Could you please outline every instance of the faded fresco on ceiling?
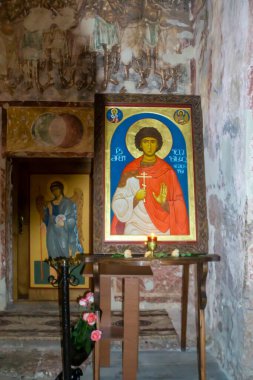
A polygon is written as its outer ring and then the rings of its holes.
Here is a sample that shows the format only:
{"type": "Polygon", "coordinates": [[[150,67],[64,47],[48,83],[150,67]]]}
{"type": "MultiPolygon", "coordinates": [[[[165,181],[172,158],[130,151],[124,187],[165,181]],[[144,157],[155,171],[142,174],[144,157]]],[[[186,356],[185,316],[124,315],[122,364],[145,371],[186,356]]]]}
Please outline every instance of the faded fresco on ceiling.
{"type": "Polygon", "coordinates": [[[95,92],[121,92],[166,93],[191,93],[193,49],[192,17],[191,11],[200,1],[178,0],[96,0],[20,0],[0,1],[0,100],[12,100],[16,99],[31,100],[92,100],[95,92]]]}

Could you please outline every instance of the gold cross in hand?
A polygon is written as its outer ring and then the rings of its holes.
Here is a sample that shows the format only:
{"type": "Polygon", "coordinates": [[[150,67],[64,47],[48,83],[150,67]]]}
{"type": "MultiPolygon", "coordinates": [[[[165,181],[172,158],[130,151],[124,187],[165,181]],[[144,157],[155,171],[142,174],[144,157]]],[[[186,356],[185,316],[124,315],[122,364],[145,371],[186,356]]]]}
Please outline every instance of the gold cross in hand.
{"type": "MultiPolygon", "coordinates": [[[[152,176],[146,175],[148,174],[144,171],[138,176],[135,177],[137,178],[141,178],[143,181],[142,186],[145,191],[146,189],[146,185],[147,187],[146,182],[146,178],[152,178],[152,176]]],[[[143,201],[144,203],[145,201],[145,197],[143,201]]]]}

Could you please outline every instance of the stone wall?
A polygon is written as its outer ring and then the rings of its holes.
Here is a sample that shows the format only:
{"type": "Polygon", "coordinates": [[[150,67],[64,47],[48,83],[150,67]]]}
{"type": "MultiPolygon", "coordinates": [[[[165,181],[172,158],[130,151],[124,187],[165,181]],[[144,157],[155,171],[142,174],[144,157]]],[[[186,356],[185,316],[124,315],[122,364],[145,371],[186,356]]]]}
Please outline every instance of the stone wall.
{"type": "Polygon", "coordinates": [[[252,58],[249,53],[252,49],[251,37],[252,33],[252,12],[247,1],[243,2],[234,1],[228,2],[208,1],[207,6],[198,17],[196,32],[197,50],[197,92],[201,95],[204,124],[204,136],[208,215],[209,225],[209,251],[221,254],[221,263],[210,268],[208,292],[208,323],[213,339],[212,348],[222,365],[229,373],[233,379],[249,379],[253,375],[252,352],[252,290],[252,257],[252,121],[252,105],[249,100],[252,95],[252,58]],[[208,23],[205,22],[204,12],[208,12],[208,23]]]}

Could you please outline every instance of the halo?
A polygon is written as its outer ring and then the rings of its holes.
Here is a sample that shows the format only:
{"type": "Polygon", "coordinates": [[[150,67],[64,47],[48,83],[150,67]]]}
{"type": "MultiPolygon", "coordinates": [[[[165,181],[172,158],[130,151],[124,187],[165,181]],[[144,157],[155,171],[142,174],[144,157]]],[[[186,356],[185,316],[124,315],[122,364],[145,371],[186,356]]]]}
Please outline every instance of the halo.
{"type": "Polygon", "coordinates": [[[65,197],[68,192],[68,186],[66,182],[63,178],[56,176],[58,177],[55,177],[51,179],[47,182],[47,188],[46,192],[47,191],[46,195],[48,199],[52,199],[52,193],[50,189],[51,183],[57,181],[61,182],[63,184],[64,188],[64,196],[65,194],[65,197]]]}
{"type": "Polygon", "coordinates": [[[163,144],[160,150],[156,153],[158,157],[162,159],[168,155],[171,149],[172,145],[172,136],[170,130],[161,122],[155,119],[145,118],[147,119],[142,119],[132,124],[127,133],[125,139],[127,148],[134,158],[141,157],[142,153],[135,145],[135,136],[138,131],[144,127],[147,126],[156,128],[161,134],[163,140],[163,144]]]}

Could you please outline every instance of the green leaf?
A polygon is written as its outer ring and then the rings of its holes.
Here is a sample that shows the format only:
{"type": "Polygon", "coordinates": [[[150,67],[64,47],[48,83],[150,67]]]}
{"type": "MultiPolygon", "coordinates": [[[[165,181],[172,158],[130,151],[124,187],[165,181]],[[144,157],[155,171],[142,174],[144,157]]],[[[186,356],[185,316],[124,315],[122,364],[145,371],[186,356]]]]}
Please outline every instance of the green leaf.
{"type": "Polygon", "coordinates": [[[124,254],[118,253],[113,254],[111,257],[114,258],[124,258],[124,254]]]}
{"type": "Polygon", "coordinates": [[[164,258],[168,257],[168,253],[162,252],[157,252],[159,253],[154,253],[154,257],[157,258],[164,258]]]}
{"type": "Polygon", "coordinates": [[[84,344],[85,350],[88,354],[91,350],[91,341],[89,336],[85,341],[84,343],[86,344],[84,344]]]}

